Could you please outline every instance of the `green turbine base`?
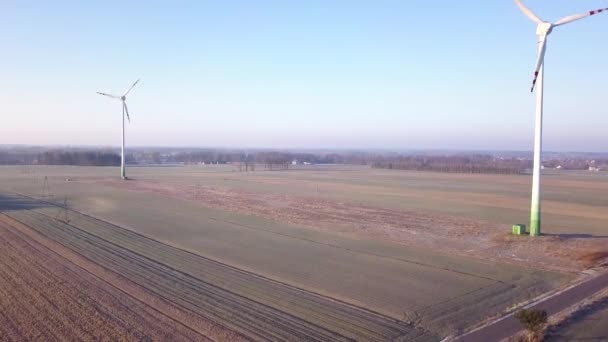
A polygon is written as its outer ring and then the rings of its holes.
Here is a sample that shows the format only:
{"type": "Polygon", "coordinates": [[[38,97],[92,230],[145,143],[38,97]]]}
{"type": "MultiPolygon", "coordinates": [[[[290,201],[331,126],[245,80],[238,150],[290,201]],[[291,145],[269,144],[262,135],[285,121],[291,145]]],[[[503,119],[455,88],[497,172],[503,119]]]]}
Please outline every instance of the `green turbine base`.
{"type": "Polygon", "coordinates": [[[530,236],[537,236],[541,235],[541,222],[540,217],[532,217],[530,223],[530,236]]]}

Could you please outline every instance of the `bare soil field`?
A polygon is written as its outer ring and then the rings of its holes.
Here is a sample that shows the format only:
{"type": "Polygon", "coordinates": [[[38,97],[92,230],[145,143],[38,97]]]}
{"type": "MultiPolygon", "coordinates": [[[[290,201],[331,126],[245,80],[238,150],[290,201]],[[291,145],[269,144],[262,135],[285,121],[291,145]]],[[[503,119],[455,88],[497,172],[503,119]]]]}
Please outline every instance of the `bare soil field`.
{"type": "MultiPolygon", "coordinates": [[[[354,167],[245,173],[234,172],[230,166],[207,167],[130,168],[131,181],[117,180],[115,168],[39,167],[35,174],[20,174],[17,168],[0,168],[2,196],[11,197],[17,192],[61,204],[67,196],[71,208],[100,219],[92,223],[92,217],[75,213],[69,226],[111,242],[155,262],[160,262],[204,281],[278,309],[282,313],[308,320],[335,309],[320,306],[312,313],[294,306],[300,299],[285,306],[264,292],[258,283],[247,283],[245,291],[233,275],[198,269],[199,258],[318,297],[404,324],[409,328],[404,334],[423,332],[421,338],[453,334],[514,305],[562,285],[573,277],[562,272],[576,272],[605,261],[606,247],[605,178],[562,175],[543,184],[546,189],[545,236],[537,239],[508,236],[510,223],[526,221],[529,185],[526,176],[474,176],[376,170],[354,167]],[[149,238],[164,247],[134,241],[128,234],[149,238]],[[197,257],[196,262],[172,255],[174,249],[197,257]],[[44,175],[51,187],[47,195],[43,190],[44,175]],[[565,210],[569,203],[575,203],[577,210],[565,210]],[[570,222],[576,222],[576,229],[570,229],[570,222]]],[[[22,210],[13,203],[9,215],[35,228],[35,216],[60,217],[57,206],[22,210]]],[[[319,325],[342,336],[350,336],[344,330],[355,331],[355,339],[364,340],[356,328],[337,327],[337,323],[321,317],[319,325]]],[[[225,318],[202,314],[212,307],[200,307],[198,313],[214,322],[224,322],[225,318]]],[[[135,281],[137,273],[112,265],[129,279],[135,281]]],[[[168,301],[192,310],[176,295],[168,301]]],[[[96,248],[70,247],[83,255],[96,248]]],[[[58,228],[52,225],[43,235],[57,234],[58,228]]],[[[228,330],[243,334],[244,328],[228,326],[228,330]]],[[[345,311],[341,320],[350,321],[351,312],[345,311]]],[[[280,298],[285,303],[294,295],[289,293],[280,298]]],[[[130,260],[137,257],[125,253],[124,258],[130,260]]],[[[234,311],[235,318],[246,312],[234,311]]],[[[54,239],[67,239],[72,233],[54,239]]],[[[381,328],[380,339],[387,337],[381,328]]]]}
{"type": "Polygon", "coordinates": [[[4,330],[2,336],[12,340],[33,339],[53,340],[78,339],[142,340],[146,339],[179,340],[258,340],[262,341],[309,340],[421,341],[438,339],[435,335],[403,322],[242,271],[144,237],[138,234],[90,217],[72,213],[69,224],[56,220],[45,207],[34,208],[34,204],[23,198],[4,198],[4,208],[8,201],[33,206],[26,210],[8,210],[0,217],[1,265],[0,270],[3,295],[0,300],[0,328],[4,330]]]}
{"type": "Polygon", "coordinates": [[[213,340],[208,337],[243,340],[235,333],[203,318],[194,316],[185,320],[191,313],[165,302],[162,298],[149,293],[143,288],[74,253],[60,245],[37,234],[30,229],[2,215],[0,221],[0,341],[38,340],[43,341],[82,340],[129,340],[133,341],[148,340],[213,340]]]}

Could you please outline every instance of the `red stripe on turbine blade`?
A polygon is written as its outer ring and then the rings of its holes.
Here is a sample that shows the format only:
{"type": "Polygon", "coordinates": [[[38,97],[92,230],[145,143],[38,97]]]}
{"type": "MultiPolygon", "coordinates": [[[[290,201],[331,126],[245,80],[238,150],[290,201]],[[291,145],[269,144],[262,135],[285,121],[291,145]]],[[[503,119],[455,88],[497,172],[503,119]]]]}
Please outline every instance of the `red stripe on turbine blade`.
{"type": "Polygon", "coordinates": [[[539,74],[539,71],[535,71],[534,75],[533,84],[532,82],[531,92],[533,92],[536,84],[537,83],[537,79],[539,74]]]}
{"type": "Polygon", "coordinates": [[[600,9],[592,11],[589,12],[590,15],[594,15],[600,13],[602,13],[604,11],[608,11],[608,8],[602,8],[604,9],[600,9]]]}

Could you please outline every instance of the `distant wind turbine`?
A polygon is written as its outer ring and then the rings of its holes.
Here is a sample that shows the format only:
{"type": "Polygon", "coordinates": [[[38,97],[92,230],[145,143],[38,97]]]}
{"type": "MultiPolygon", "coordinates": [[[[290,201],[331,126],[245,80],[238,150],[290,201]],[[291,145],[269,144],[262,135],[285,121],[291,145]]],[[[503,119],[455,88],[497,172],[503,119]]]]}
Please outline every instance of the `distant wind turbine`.
{"type": "Polygon", "coordinates": [[[530,236],[536,236],[540,235],[541,219],[540,192],[540,183],[542,139],[543,96],[544,59],[546,50],[547,38],[552,32],[554,27],[562,26],[580,19],[604,12],[608,12],[608,8],[589,11],[585,13],[565,17],[553,23],[547,22],[542,20],[519,0],[515,0],[516,4],[524,14],[537,24],[538,48],[538,53],[531,90],[532,93],[538,83],[537,90],[536,112],[535,125],[534,150],[533,177],[531,205],[530,236]]]}
{"type": "Polygon", "coordinates": [[[130,122],[129,112],[126,103],[126,97],[129,93],[135,86],[135,85],[141,80],[137,79],[130,88],[126,90],[122,96],[118,96],[101,92],[97,92],[98,94],[112,98],[120,100],[122,103],[122,129],[121,152],[121,179],[127,179],[126,175],[125,166],[125,113],[129,122],[130,122]]]}

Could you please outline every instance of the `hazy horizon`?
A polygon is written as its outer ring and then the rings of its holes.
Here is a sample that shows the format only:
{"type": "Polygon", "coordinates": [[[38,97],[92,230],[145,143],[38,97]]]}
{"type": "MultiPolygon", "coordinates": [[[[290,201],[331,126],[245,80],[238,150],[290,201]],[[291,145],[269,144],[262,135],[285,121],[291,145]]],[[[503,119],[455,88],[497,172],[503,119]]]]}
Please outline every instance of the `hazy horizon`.
{"type": "MultiPolygon", "coordinates": [[[[360,148],[338,147],[297,147],[293,148],[285,147],[254,146],[250,147],[236,146],[219,146],[159,145],[133,145],[126,149],[129,153],[129,149],[134,150],[150,149],[201,150],[219,150],[268,151],[305,152],[329,152],[394,153],[414,154],[437,153],[457,154],[462,153],[487,153],[532,154],[534,150],[500,149],[469,149],[447,148],[401,148],[397,147],[377,148],[360,148]]],[[[30,148],[53,149],[75,149],[89,150],[101,149],[120,150],[120,145],[80,145],[58,144],[0,144],[0,149],[5,148],[30,148]]],[[[608,154],[607,150],[590,151],[578,150],[545,150],[542,152],[546,155],[559,154],[563,155],[572,154],[582,154],[601,155],[608,154]]]]}
{"type": "MultiPolygon", "coordinates": [[[[0,37],[3,50],[0,66],[0,107],[3,119],[0,144],[118,146],[120,142],[120,102],[99,96],[94,92],[122,93],[137,77],[142,79],[128,99],[132,121],[127,126],[127,147],[178,147],[312,149],[469,150],[528,151],[532,149],[535,95],[528,92],[536,53],[535,25],[510,1],[492,3],[439,1],[414,5],[392,1],[370,3],[338,1],[330,3],[316,1],[298,4],[267,1],[254,4],[242,1],[223,3],[182,2],[178,4],[106,2],[102,4],[61,3],[5,3],[0,6],[0,28],[11,33],[0,37]]],[[[608,29],[608,19],[600,16],[555,29],[550,37],[547,54],[544,141],[544,151],[565,151],[604,152],[608,142],[608,119],[602,97],[608,72],[603,66],[608,50],[601,44],[608,29]]],[[[577,2],[562,0],[547,3],[529,0],[528,5],[543,18],[551,20],[603,6],[600,1],[577,2]]]]}

